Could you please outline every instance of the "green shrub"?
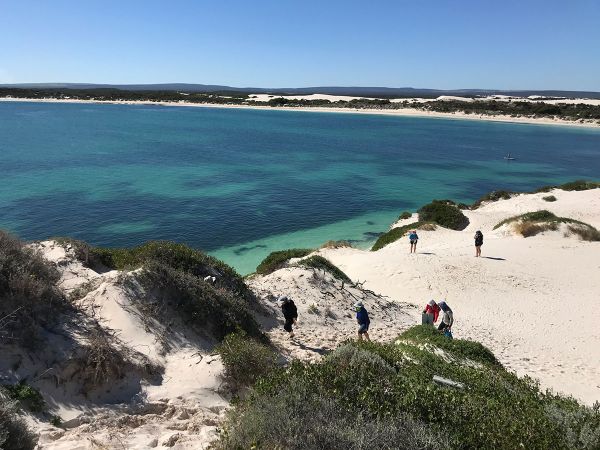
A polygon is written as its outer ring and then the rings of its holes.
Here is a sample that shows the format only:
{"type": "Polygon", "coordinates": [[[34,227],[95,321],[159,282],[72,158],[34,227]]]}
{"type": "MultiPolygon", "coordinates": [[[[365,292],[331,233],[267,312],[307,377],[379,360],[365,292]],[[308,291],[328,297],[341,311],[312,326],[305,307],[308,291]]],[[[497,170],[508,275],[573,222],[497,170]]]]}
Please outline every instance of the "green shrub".
{"type": "Polygon", "coordinates": [[[424,226],[428,225],[428,223],[420,222],[415,222],[410,224],[399,227],[392,228],[387,232],[379,236],[377,240],[373,246],[372,245],[371,251],[376,251],[400,239],[405,236],[408,231],[415,229],[419,229],[424,226]]]}
{"type": "Polygon", "coordinates": [[[446,228],[457,230],[462,230],[468,225],[469,221],[467,217],[462,212],[458,207],[445,201],[435,200],[429,204],[422,207],[418,210],[419,218],[419,222],[434,222],[446,228]]]}
{"type": "Polygon", "coordinates": [[[242,277],[233,269],[221,261],[200,251],[196,250],[185,245],[166,241],[151,241],[131,249],[118,248],[114,249],[104,248],[92,248],[90,256],[110,269],[130,270],[139,268],[153,262],[196,277],[203,278],[207,276],[217,276],[217,285],[237,293],[248,300],[253,300],[253,295],[245,284],[242,277]]]}
{"type": "Polygon", "coordinates": [[[52,326],[60,313],[68,307],[66,300],[56,284],[60,278],[60,274],[52,264],[44,259],[39,253],[27,247],[16,238],[0,230],[0,319],[3,318],[3,333],[13,339],[17,339],[21,344],[29,348],[34,348],[41,339],[41,330],[52,326]]]}
{"type": "Polygon", "coordinates": [[[37,437],[29,428],[26,423],[19,415],[15,402],[10,400],[4,391],[0,388],[0,449],[23,450],[32,450],[36,445],[37,441],[37,437]]]}
{"type": "Polygon", "coordinates": [[[549,195],[551,196],[546,196],[542,197],[544,201],[550,202],[554,202],[558,200],[557,199],[554,195],[549,195]]]}
{"type": "MultiPolygon", "coordinates": [[[[280,417],[302,424],[301,431],[312,439],[321,435],[325,423],[335,424],[326,430],[329,435],[346,436],[345,417],[359,417],[367,423],[379,423],[411,416],[413,421],[427,423],[429,433],[442,433],[449,438],[442,448],[467,449],[543,449],[595,448],[598,425],[598,412],[572,402],[567,405],[561,404],[561,398],[541,391],[537,383],[529,378],[520,378],[504,369],[484,346],[467,341],[445,339],[432,328],[422,326],[405,332],[396,343],[385,344],[358,342],[347,343],[316,364],[293,363],[286,371],[275,371],[257,382],[254,392],[232,411],[227,423],[221,448],[250,448],[253,444],[260,448],[311,448],[311,441],[305,441],[287,427],[283,437],[273,429],[273,419],[280,417]],[[455,389],[433,383],[434,374],[465,384],[465,389],[455,389]],[[328,421],[318,415],[314,421],[302,409],[304,405],[314,416],[325,410],[328,421]],[[290,447],[296,439],[303,443],[301,447],[290,447]]],[[[283,427],[287,426],[284,420],[274,420],[283,427]]],[[[378,445],[387,448],[385,442],[378,445]]]]}
{"type": "Polygon", "coordinates": [[[404,220],[409,219],[412,217],[412,213],[408,212],[409,211],[404,211],[399,215],[398,220],[404,220]]]}
{"type": "Polygon", "coordinates": [[[352,282],[350,278],[341,270],[327,259],[319,255],[314,255],[306,259],[301,260],[299,264],[306,267],[313,268],[319,270],[323,270],[329,273],[334,277],[342,281],[350,283],[352,282]]]}
{"type": "Polygon", "coordinates": [[[267,275],[285,266],[287,262],[292,258],[301,258],[307,256],[314,251],[311,249],[287,249],[289,250],[276,251],[269,254],[257,267],[256,272],[262,275],[267,275]]]}
{"type": "Polygon", "coordinates": [[[272,395],[259,397],[250,403],[233,410],[228,414],[224,432],[215,447],[220,450],[239,449],[287,449],[291,450],[338,449],[368,450],[372,449],[393,450],[444,450],[448,448],[448,440],[439,432],[405,415],[390,416],[379,418],[365,415],[360,409],[349,409],[334,398],[313,393],[306,384],[299,386],[291,386],[272,395]]]}
{"type": "Polygon", "coordinates": [[[223,341],[217,348],[225,368],[225,379],[229,387],[235,391],[248,387],[254,384],[258,378],[267,374],[275,368],[277,355],[274,351],[265,345],[249,337],[243,332],[237,332],[227,335],[223,341]]]}
{"type": "Polygon", "coordinates": [[[479,199],[471,205],[471,209],[476,209],[480,207],[483,203],[488,202],[494,202],[500,200],[508,200],[517,193],[510,191],[500,190],[498,191],[493,191],[485,195],[479,199]]]}
{"type": "Polygon", "coordinates": [[[170,309],[188,325],[201,334],[209,334],[220,340],[230,333],[240,329],[255,337],[263,336],[259,326],[250,311],[252,304],[236,292],[206,281],[199,277],[156,261],[147,262],[143,271],[137,275],[138,281],[150,292],[158,303],[151,310],[159,320],[165,309],[170,309]]]}
{"type": "Polygon", "coordinates": [[[46,409],[46,404],[39,390],[29,385],[26,382],[22,381],[14,385],[3,385],[3,387],[11,398],[19,402],[24,407],[33,412],[41,412],[46,409]]]}
{"type": "Polygon", "coordinates": [[[600,182],[596,182],[583,180],[577,180],[575,181],[566,183],[559,186],[560,189],[567,191],[580,191],[593,189],[600,188],[600,182]]]}
{"type": "Polygon", "coordinates": [[[576,449],[587,450],[600,449],[600,403],[596,402],[592,408],[588,407],[582,406],[572,399],[567,399],[556,396],[550,400],[546,408],[550,420],[559,426],[562,430],[564,439],[569,449],[576,449]]]}
{"type": "Polygon", "coordinates": [[[409,340],[418,344],[431,344],[441,349],[483,364],[490,364],[499,366],[500,364],[492,352],[484,346],[478,342],[468,340],[454,339],[449,339],[439,332],[433,327],[429,325],[420,325],[411,328],[401,334],[399,338],[403,340],[409,340]]]}

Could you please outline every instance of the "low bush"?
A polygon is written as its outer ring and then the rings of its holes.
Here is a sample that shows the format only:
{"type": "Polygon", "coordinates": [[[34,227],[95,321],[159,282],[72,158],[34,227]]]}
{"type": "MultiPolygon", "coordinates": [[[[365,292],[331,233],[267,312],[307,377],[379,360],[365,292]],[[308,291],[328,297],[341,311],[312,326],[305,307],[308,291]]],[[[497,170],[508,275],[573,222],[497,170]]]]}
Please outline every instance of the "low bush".
{"type": "Polygon", "coordinates": [[[398,339],[405,340],[409,340],[418,344],[431,344],[441,349],[483,364],[488,364],[500,366],[499,362],[490,350],[478,342],[468,340],[454,339],[449,339],[439,332],[434,327],[426,325],[421,325],[410,328],[400,335],[398,339]]]}
{"type": "Polygon", "coordinates": [[[406,235],[410,230],[417,229],[430,229],[433,224],[421,222],[415,222],[410,224],[399,227],[392,228],[387,232],[380,235],[374,245],[372,246],[371,251],[376,251],[400,239],[406,235]]]}
{"type": "Polygon", "coordinates": [[[542,197],[543,200],[549,202],[553,202],[557,201],[557,198],[553,195],[549,195],[551,196],[546,196],[542,197]]]}
{"type": "Polygon", "coordinates": [[[159,320],[166,309],[170,310],[186,324],[200,334],[213,336],[219,340],[223,339],[226,335],[239,329],[243,330],[252,336],[258,337],[263,335],[250,310],[253,304],[238,294],[218,285],[205,281],[201,278],[158,262],[153,261],[146,264],[143,271],[136,276],[139,282],[152,294],[153,298],[158,304],[153,306],[152,312],[159,320]]]}
{"type": "Polygon", "coordinates": [[[36,445],[37,441],[37,437],[29,428],[26,422],[19,415],[16,403],[10,399],[7,393],[0,388],[0,449],[21,450],[32,450],[36,445]]]}
{"type": "Polygon", "coordinates": [[[575,234],[585,241],[600,241],[600,231],[591,226],[587,225],[588,226],[583,226],[579,224],[569,224],[568,227],[569,232],[575,234]]]}
{"type": "Polygon", "coordinates": [[[43,258],[39,253],[26,246],[16,238],[0,230],[0,318],[2,318],[3,334],[17,341],[28,348],[34,348],[41,339],[41,330],[52,326],[61,312],[68,307],[66,300],[56,284],[61,276],[54,266],[43,258]]]}
{"type": "Polygon", "coordinates": [[[455,230],[463,230],[468,225],[469,221],[468,219],[456,205],[446,202],[447,201],[434,200],[434,201],[420,208],[418,211],[419,222],[433,222],[438,224],[443,227],[455,230]]]}
{"type": "Polygon", "coordinates": [[[571,218],[559,217],[546,210],[539,210],[541,211],[530,212],[505,219],[494,226],[494,230],[506,224],[515,223],[515,231],[525,237],[533,236],[541,232],[551,230],[556,231],[561,223],[567,224],[569,232],[578,235],[582,240],[591,241],[596,241],[600,240],[600,232],[594,227],[586,223],[571,218]]]}
{"type": "Polygon", "coordinates": [[[471,205],[471,209],[476,209],[480,207],[484,203],[489,202],[493,202],[501,200],[507,200],[511,198],[516,194],[515,192],[502,190],[493,191],[485,195],[476,201],[471,205]]]}
{"type": "Polygon", "coordinates": [[[233,269],[221,261],[213,257],[185,245],[166,241],[151,241],[132,249],[118,248],[92,248],[90,257],[100,262],[109,269],[128,270],[136,269],[151,263],[155,263],[200,278],[208,276],[216,276],[218,285],[236,293],[248,300],[253,300],[254,298],[251,292],[245,284],[242,277],[233,269]]]}
{"type": "Polygon", "coordinates": [[[23,381],[13,385],[2,385],[11,399],[19,402],[21,406],[33,412],[41,412],[45,410],[46,404],[39,390],[29,385],[23,381]]]}
{"type": "Polygon", "coordinates": [[[273,350],[258,341],[251,338],[242,331],[227,335],[223,341],[217,348],[225,368],[224,377],[228,387],[234,391],[238,391],[243,388],[253,385],[259,377],[263,376],[271,372],[275,368],[277,356],[273,350]]]}
{"type": "Polygon", "coordinates": [[[275,392],[272,396],[260,396],[250,403],[232,411],[227,418],[227,424],[220,441],[215,445],[216,449],[225,450],[258,448],[263,449],[287,449],[292,450],[339,449],[368,450],[372,449],[393,450],[444,450],[448,448],[448,441],[442,434],[423,424],[405,415],[378,418],[366,415],[358,408],[349,409],[334,398],[313,393],[303,385],[275,392]]]}
{"type": "Polygon", "coordinates": [[[411,218],[412,217],[412,213],[408,212],[409,211],[404,211],[399,215],[398,220],[406,220],[411,218]]]}
{"type": "MultiPolygon", "coordinates": [[[[328,437],[338,437],[344,448],[363,448],[361,442],[349,437],[349,429],[357,426],[379,431],[381,439],[386,439],[389,424],[394,423],[408,436],[427,436],[426,440],[407,444],[399,436],[397,446],[391,446],[384,440],[369,448],[435,448],[437,442],[441,448],[466,449],[546,449],[597,448],[600,416],[598,409],[587,408],[573,401],[541,391],[537,383],[527,377],[521,378],[503,368],[489,350],[477,343],[459,340],[448,340],[431,327],[419,326],[406,332],[394,343],[385,344],[358,342],[349,342],[325,357],[321,362],[310,364],[295,362],[286,370],[277,370],[257,381],[254,391],[229,414],[219,448],[315,448],[315,442],[329,442],[328,437]],[[435,374],[464,384],[463,390],[435,384],[432,380],[435,374]],[[402,424],[403,418],[410,418],[411,425],[402,424]],[[420,430],[417,434],[410,431],[415,425],[420,430]],[[368,428],[378,423],[384,428],[368,428]],[[448,439],[437,441],[440,435],[448,439]]],[[[341,448],[333,444],[322,448],[341,448]]]]}
{"type": "Polygon", "coordinates": [[[289,250],[276,251],[269,254],[257,267],[256,272],[262,275],[266,275],[284,267],[291,258],[301,258],[307,256],[314,251],[311,249],[287,249],[289,250]]]}
{"type": "Polygon", "coordinates": [[[326,242],[319,248],[327,248],[331,249],[344,248],[348,248],[353,246],[347,241],[341,240],[331,240],[326,242]]]}
{"type": "Polygon", "coordinates": [[[341,270],[327,259],[319,255],[314,255],[310,257],[302,260],[301,260],[299,264],[305,267],[321,270],[325,271],[331,274],[334,278],[350,283],[352,282],[350,278],[341,270]]]}
{"type": "Polygon", "coordinates": [[[580,191],[593,189],[600,188],[600,182],[589,181],[585,180],[577,180],[575,181],[566,183],[559,186],[560,189],[567,191],[580,191]]]}

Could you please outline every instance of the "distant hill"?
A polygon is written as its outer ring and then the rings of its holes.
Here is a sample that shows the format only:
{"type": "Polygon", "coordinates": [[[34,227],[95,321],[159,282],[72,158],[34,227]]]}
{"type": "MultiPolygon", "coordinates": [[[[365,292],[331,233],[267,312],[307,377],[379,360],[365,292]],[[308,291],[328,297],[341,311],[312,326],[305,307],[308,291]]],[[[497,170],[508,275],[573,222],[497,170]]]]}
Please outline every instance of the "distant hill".
{"type": "Polygon", "coordinates": [[[434,98],[442,95],[457,96],[468,96],[507,95],[525,97],[532,95],[536,95],[552,97],[585,98],[600,99],[600,92],[584,91],[538,90],[511,90],[477,89],[444,90],[403,87],[399,88],[381,87],[348,87],[332,86],[293,88],[270,88],[236,87],[220,85],[189,84],[183,83],[148,84],[101,84],[79,83],[22,83],[18,84],[0,84],[4,88],[43,89],[116,89],[130,91],[170,91],[208,93],[217,92],[258,93],[289,95],[298,95],[321,94],[387,98],[417,97],[434,98]]]}

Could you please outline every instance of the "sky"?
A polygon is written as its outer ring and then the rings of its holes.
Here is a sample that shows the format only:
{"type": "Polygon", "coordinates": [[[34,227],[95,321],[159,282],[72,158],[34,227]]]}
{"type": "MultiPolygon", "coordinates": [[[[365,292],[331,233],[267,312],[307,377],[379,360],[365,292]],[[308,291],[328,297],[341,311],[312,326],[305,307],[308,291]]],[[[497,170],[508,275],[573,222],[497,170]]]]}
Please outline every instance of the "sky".
{"type": "Polygon", "coordinates": [[[127,84],[182,82],[250,87],[373,86],[452,89],[471,88],[508,89],[551,89],[600,91],[600,0],[389,0],[209,0],[0,0],[0,83],[49,82],[73,82],[127,84]]]}

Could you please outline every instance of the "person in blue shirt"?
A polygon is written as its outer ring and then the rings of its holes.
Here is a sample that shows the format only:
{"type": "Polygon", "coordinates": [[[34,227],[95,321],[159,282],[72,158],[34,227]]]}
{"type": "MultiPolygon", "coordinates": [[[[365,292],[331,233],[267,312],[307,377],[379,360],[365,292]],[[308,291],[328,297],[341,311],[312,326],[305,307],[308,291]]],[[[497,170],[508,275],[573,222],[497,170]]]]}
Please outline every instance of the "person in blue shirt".
{"type": "Polygon", "coordinates": [[[410,249],[410,253],[416,253],[416,249],[418,240],[419,239],[416,230],[413,230],[409,232],[410,249]]]}
{"type": "Polygon", "coordinates": [[[358,336],[359,340],[363,340],[363,338],[370,342],[370,338],[368,332],[370,321],[368,313],[361,301],[354,304],[354,306],[357,313],[356,316],[359,327],[358,332],[358,336]]]}

